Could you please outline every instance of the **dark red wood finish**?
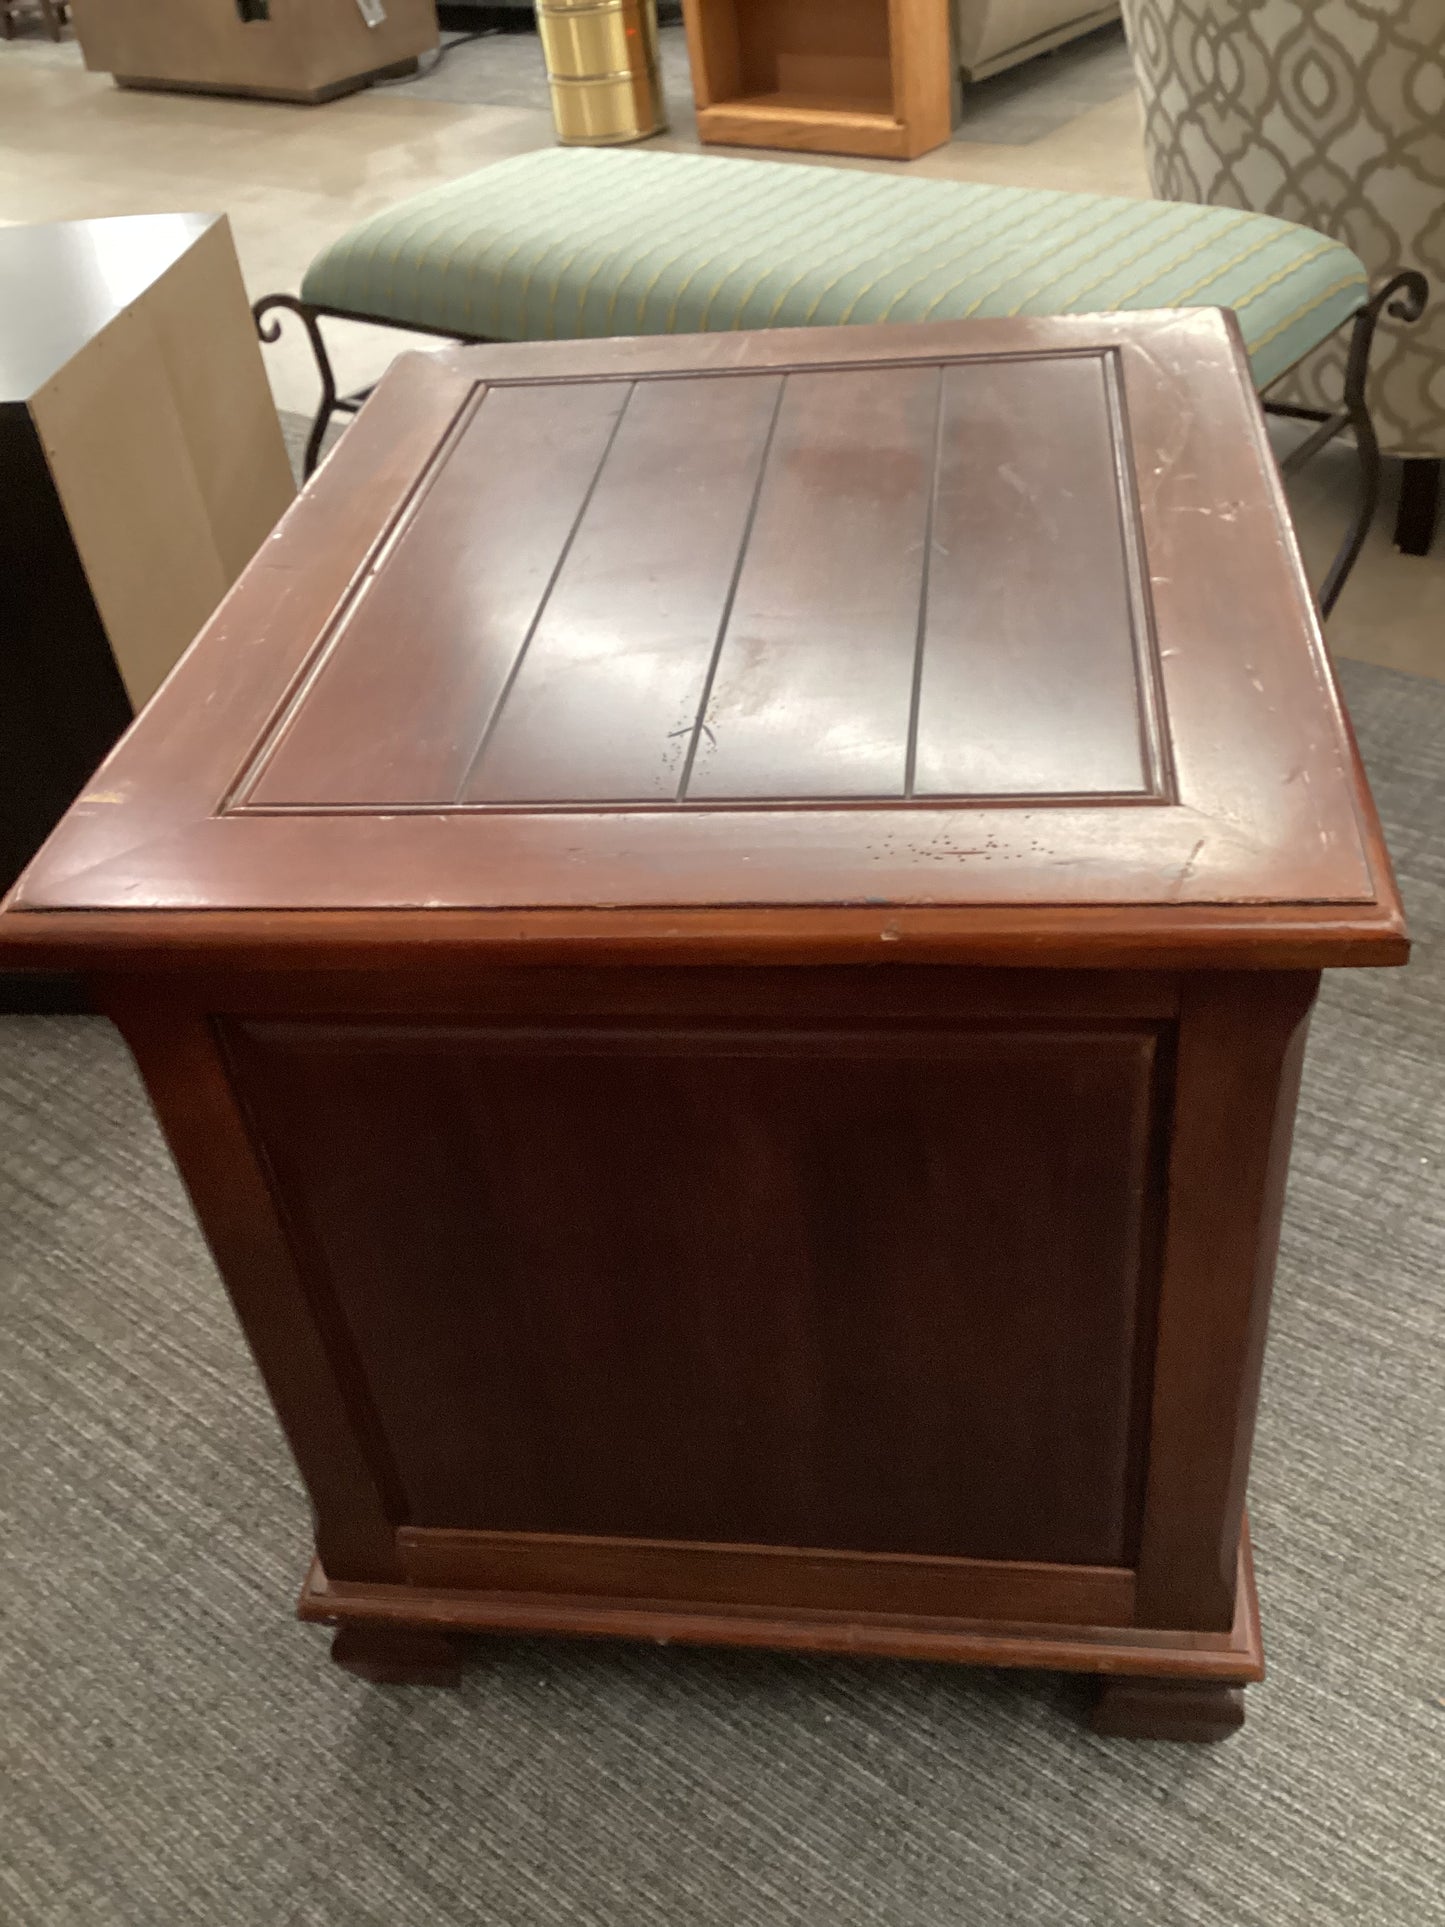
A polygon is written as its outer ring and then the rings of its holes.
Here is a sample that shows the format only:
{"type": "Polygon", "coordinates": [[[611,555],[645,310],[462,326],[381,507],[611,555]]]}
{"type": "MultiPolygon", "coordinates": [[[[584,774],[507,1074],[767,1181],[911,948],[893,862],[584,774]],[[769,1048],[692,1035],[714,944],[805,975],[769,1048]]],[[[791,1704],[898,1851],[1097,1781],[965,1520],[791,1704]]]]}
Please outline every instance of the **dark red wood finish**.
{"type": "Polygon", "coordinates": [[[1213,1682],[1213,1698],[1113,1698],[1100,1722],[1205,1737],[1234,1718],[1227,1692],[1261,1673],[1243,1499],[1299,1062],[1320,968],[1404,960],[1404,927],[1374,813],[1319,638],[1235,334],[1204,314],[488,349],[400,363],[197,646],[64,823],[0,917],[0,943],[15,958],[82,968],[133,1046],[317,1507],[319,1560],[302,1611],[349,1629],[337,1658],[371,1678],[447,1677],[454,1634],[512,1626],[898,1653],[1213,1682]]]}
{"type": "MultiPolygon", "coordinates": [[[[1005,1608],[979,1619],[863,1608],[855,1598],[844,1610],[769,1603],[774,1555],[770,1554],[758,1587],[765,1602],[740,1605],[725,1601],[598,1596],[588,1590],[598,1568],[585,1542],[568,1573],[553,1559],[554,1592],[540,1593],[488,1589],[475,1583],[495,1575],[495,1551],[489,1542],[477,1547],[468,1566],[466,1548],[449,1545],[445,1586],[415,1576],[405,1585],[336,1582],[314,1561],[298,1602],[299,1617],[311,1623],[367,1628],[380,1649],[392,1633],[425,1630],[454,1638],[459,1652],[467,1634],[542,1631],[581,1637],[596,1636],[942,1661],[1010,1668],[1049,1668],[1111,1677],[1209,1682],[1235,1688],[1265,1677],[1256,1594],[1247,1530],[1240,1541],[1234,1622],[1228,1632],[1161,1632],[1146,1627],[1071,1623],[1053,1610],[1081,1599],[1077,1573],[1049,1594],[1049,1618],[1040,1617],[1041,1587],[1059,1576],[1059,1569],[1017,1568],[1010,1574],[979,1572],[957,1582],[957,1600],[963,1608],[1005,1608]]],[[[717,1552],[738,1560],[748,1548],[719,1548],[717,1552]]],[[[396,1665],[405,1664],[405,1646],[397,1649],[396,1665]]]]}
{"type": "Polygon", "coordinates": [[[1101,1683],[1090,1720],[1094,1730],[1109,1737],[1159,1739],[1207,1744],[1228,1738],[1245,1723],[1244,1693],[1241,1687],[1220,1682],[1114,1678],[1101,1683]]]}
{"type": "Polygon", "coordinates": [[[1133,959],[1189,965],[1224,923],[1231,958],[1246,965],[1401,959],[1402,921],[1299,569],[1237,340],[1221,316],[1202,313],[505,347],[401,360],[318,484],[303,500],[25,880],[20,908],[116,912],[110,942],[147,941],[132,915],[168,910],[164,948],[201,941],[214,914],[237,917],[225,941],[272,933],[270,914],[458,912],[467,946],[557,936],[575,948],[633,935],[654,956],[727,940],[831,962],[895,940],[956,964],[999,960],[991,943],[1049,959],[1080,916],[1099,918],[1133,959]]]}
{"type": "Polygon", "coordinates": [[[1151,1327],[1143,1266],[1156,1258],[1157,1036],[1152,1027],[1087,1030],[1086,1019],[1013,1031],[806,1028],[804,1010],[770,1028],[549,1025],[226,1023],[227,1059],[318,1276],[344,1305],[345,1323],[415,1524],[1125,1565],[1136,1553],[1144,1417],[1134,1404],[1151,1327]]]}

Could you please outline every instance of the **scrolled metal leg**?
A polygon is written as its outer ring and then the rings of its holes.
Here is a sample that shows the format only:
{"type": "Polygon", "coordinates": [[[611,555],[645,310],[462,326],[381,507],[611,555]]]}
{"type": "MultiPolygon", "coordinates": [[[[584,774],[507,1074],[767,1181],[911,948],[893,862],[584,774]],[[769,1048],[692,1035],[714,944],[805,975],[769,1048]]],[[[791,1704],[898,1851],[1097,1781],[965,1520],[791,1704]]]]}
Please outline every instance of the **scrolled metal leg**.
{"type": "Polygon", "coordinates": [[[1367,387],[1371,354],[1378,325],[1385,314],[1410,324],[1420,320],[1429,296],[1429,285],[1424,275],[1411,269],[1399,273],[1377,290],[1355,319],[1344,382],[1343,413],[1355,434],[1361,473],[1359,506],[1342,545],[1325,578],[1320,595],[1321,613],[1327,617],[1332,611],[1364,545],[1378,508],[1381,482],[1381,454],[1368,404],[1367,387]]]}
{"type": "Polygon", "coordinates": [[[321,401],[307,442],[303,465],[303,477],[309,480],[317,467],[323,438],[338,405],[336,381],[321,331],[316,311],[298,299],[285,293],[263,297],[253,306],[253,316],[261,342],[270,343],[280,338],[281,324],[279,319],[268,322],[264,318],[273,310],[279,309],[297,315],[307,333],[322,386],[321,401]]]}

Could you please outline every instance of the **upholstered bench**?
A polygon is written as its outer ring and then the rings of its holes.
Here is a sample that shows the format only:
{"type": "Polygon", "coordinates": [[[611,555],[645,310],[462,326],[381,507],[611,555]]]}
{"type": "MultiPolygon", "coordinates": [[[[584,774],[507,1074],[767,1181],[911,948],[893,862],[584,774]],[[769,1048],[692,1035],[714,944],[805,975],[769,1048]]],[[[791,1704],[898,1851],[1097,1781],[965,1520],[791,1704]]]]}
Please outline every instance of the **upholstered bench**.
{"type": "MultiPolygon", "coordinates": [[[[257,322],[278,305],[301,313],[317,355],[325,391],[307,455],[310,470],[338,399],[318,321],[332,315],[473,341],[542,339],[1211,306],[1234,310],[1263,389],[1356,315],[1366,323],[1358,375],[1333,428],[1353,423],[1362,439],[1370,511],[1375,470],[1362,375],[1382,295],[1372,302],[1365,268],[1349,249],[1308,229],[1243,211],[896,176],[867,171],[666,153],[553,149],[523,155],[417,196],[360,224],[329,246],[306,273],[299,300],[277,295],[257,304],[257,322]]],[[[1355,529],[1323,593],[1328,607],[1364,536],[1355,529]]]]}

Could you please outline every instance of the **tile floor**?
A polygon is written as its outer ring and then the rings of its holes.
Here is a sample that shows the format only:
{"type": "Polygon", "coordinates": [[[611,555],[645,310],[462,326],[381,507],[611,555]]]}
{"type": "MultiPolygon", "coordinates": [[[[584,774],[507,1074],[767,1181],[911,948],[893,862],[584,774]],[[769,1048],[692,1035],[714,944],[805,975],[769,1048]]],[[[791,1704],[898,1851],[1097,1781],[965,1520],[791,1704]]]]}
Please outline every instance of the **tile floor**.
{"type": "MultiPolygon", "coordinates": [[[[506,33],[458,50],[430,76],[314,108],[196,96],[124,92],[84,69],[77,48],[29,36],[0,44],[0,224],[191,208],[228,210],[251,293],[295,288],[311,257],[343,228],[417,190],[553,140],[534,38],[506,33]]],[[[911,166],[917,174],[1140,196],[1149,192],[1126,53],[1117,30],[1107,30],[970,92],[957,139],[911,166]]],[[[1330,627],[1338,652],[1445,679],[1445,533],[1427,560],[1396,555],[1384,516],[1330,627]]],[[[1293,497],[1307,556],[1317,573],[1348,510],[1352,458],[1340,449],[1314,467],[1293,497]]],[[[307,350],[294,333],[267,353],[277,404],[299,412],[313,407],[315,388],[307,350]]],[[[398,348],[394,334],[360,327],[341,329],[340,374],[349,387],[375,379],[398,348]]],[[[679,30],[667,31],[666,76],[674,127],[658,144],[682,150],[697,147],[679,30]]],[[[888,168],[900,164],[792,157],[800,164],[888,168]]]]}

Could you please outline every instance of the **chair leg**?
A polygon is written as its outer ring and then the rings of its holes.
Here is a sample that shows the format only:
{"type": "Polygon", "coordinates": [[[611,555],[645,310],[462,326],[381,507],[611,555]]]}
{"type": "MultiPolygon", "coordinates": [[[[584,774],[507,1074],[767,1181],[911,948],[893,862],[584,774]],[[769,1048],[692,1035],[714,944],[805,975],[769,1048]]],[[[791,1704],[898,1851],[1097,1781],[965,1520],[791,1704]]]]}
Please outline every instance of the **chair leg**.
{"type": "Polygon", "coordinates": [[[1321,615],[1329,616],[1362,550],[1378,509],[1382,466],[1380,450],[1368,404],[1367,387],[1371,354],[1378,323],[1385,313],[1407,322],[1419,321],[1428,298],[1429,284],[1421,273],[1407,269],[1378,289],[1356,318],[1348,356],[1343,397],[1344,411],[1354,431],[1360,464],[1360,498],[1357,512],[1320,591],[1321,615]]]}
{"type": "Polygon", "coordinates": [[[274,308],[293,313],[300,319],[309,339],[321,383],[321,400],[308,438],[303,465],[303,477],[309,480],[318,465],[323,437],[337,408],[338,398],[334,374],[315,310],[291,295],[279,294],[261,298],[252,310],[260,339],[266,343],[275,342],[280,337],[281,323],[279,319],[266,322],[265,318],[274,308]]]}
{"type": "Polygon", "coordinates": [[[1442,493],[1442,474],[1445,470],[1445,458],[1417,458],[1404,460],[1401,495],[1394,539],[1397,547],[1405,554],[1422,557],[1430,552],[1439,524],[1442,493]]]}

